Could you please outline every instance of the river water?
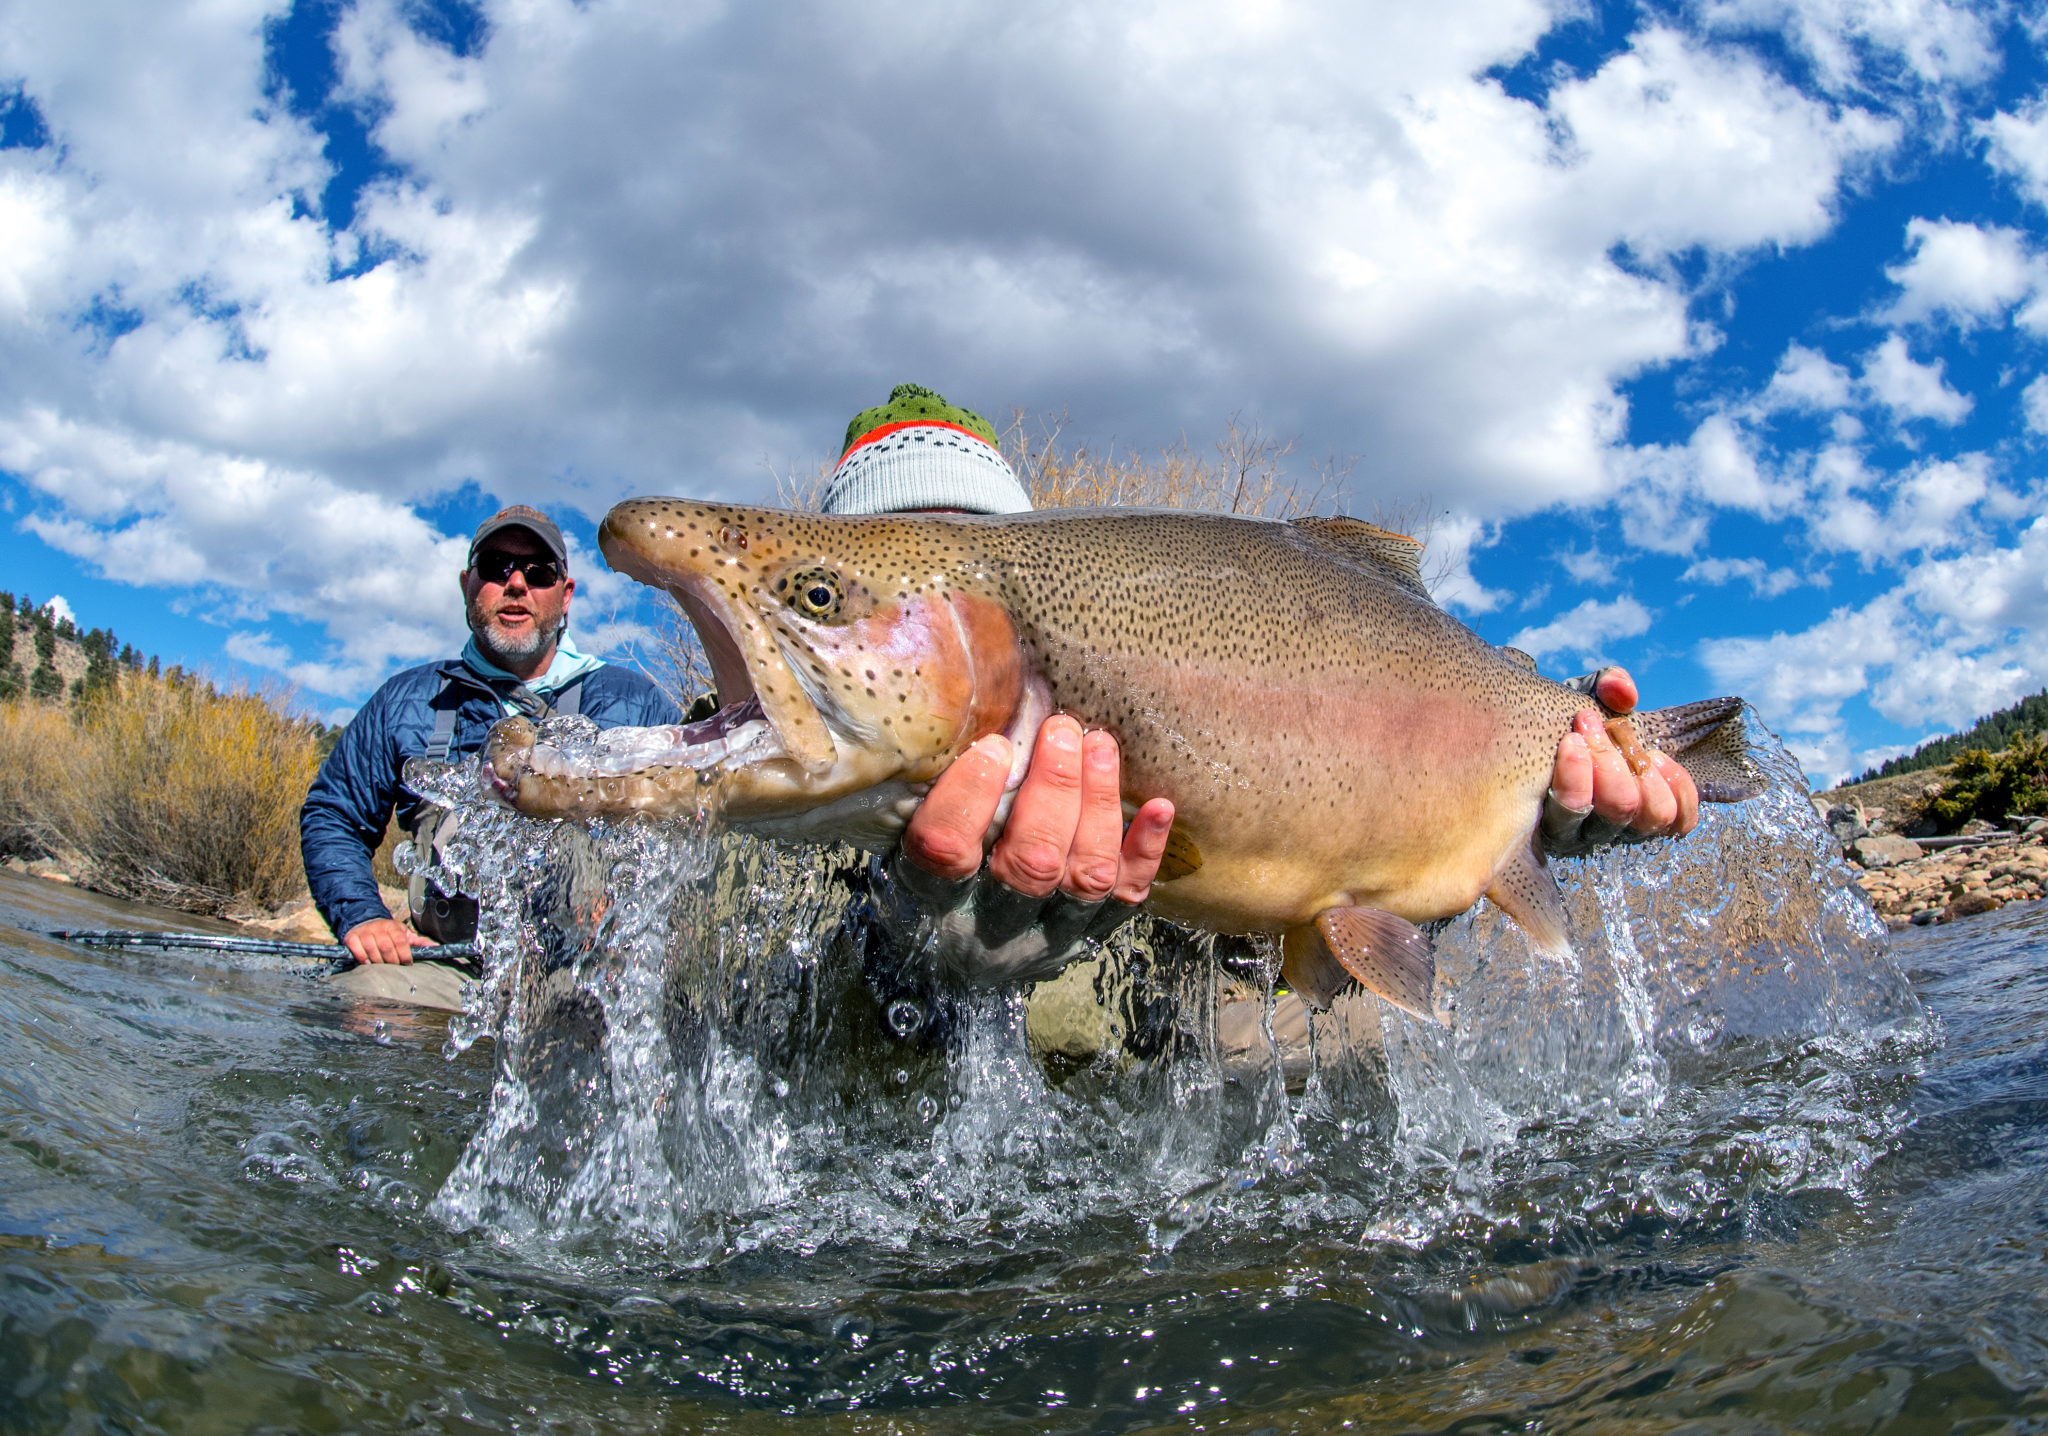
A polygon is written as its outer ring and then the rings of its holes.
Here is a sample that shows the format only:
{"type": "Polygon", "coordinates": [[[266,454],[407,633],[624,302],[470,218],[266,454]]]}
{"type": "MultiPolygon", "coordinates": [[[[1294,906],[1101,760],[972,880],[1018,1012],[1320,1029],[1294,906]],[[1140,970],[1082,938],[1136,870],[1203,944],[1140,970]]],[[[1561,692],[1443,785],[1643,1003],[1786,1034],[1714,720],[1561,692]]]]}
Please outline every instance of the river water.
{"type": "Polygon", "coordinates": [[[1441,1026],[1351,996],[1294,1042],[1258,951],[1124,940],[1076,982],[1101,1052],[1045,1035],[1044,1005],[933,990],[914,970],[862,964],[855,861],[775,851],[681,823],[583,831],[478,813],[455,860],[492,900],[483,937],[493,971],[464,1016],[356,1001],[288,962],[87,951],[41,935],[59,928],[189,926],[186,919],[0,873],[0,1428],[9,1431],[1394,1430],[2034,1430],[2048,1425],[2048,918],[2041,903],[1885,938],[1781,758],[1774,792],[1710,820],[1689,840],[1563,866],[1578,960],[1546,963],[1484,907],[1439,935],[1441,1026]]]}

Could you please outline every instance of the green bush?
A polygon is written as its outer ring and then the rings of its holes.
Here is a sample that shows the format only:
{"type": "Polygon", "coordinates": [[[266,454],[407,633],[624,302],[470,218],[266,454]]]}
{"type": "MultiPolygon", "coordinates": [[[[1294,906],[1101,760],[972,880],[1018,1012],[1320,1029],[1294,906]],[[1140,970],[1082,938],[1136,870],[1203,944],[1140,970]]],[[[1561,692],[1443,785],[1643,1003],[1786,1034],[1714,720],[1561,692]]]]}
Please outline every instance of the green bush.
{"type": "Polygon", "coordinates": [[[1947,832],[1977,817],[1997,824],[2011,814],[2038,814],[2048,810],[2048,734],[2030,734],[2017,737],[2005,751],[1993,754],[1980,749],[1966,750],[1956,758],[1951,778],[1925,800],[1922,812],[1947,832]]]}

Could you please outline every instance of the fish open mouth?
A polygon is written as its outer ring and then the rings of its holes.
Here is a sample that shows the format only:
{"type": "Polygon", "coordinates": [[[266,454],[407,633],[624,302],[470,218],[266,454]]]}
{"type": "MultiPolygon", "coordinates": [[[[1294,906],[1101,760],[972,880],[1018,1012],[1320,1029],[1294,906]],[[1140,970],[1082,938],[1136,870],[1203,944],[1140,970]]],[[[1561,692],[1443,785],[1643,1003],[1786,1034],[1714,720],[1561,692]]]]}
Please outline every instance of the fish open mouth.
{"type": "Polygon", "coordinates": [[[547,779],[596,780],[637,777],[679,768],[703,774],[783,757],[783,749],[757,698],[750,695],[695,723],[596,731],[551,732],[543,728],[529,746],[493,747],[486,752],[482,768],[483,781],[500,798],[514,804],[521,781],[529,776],[547,779]]]}
{"type": "Polygon", "coordinates": [[[530,746],[487,752],[482,773],[487,786],[510,802],[523,778],[598,780],[642,776],[662,770],[685,769],[705,775],[791,756],[773,717],[762,701],[733,629],[719,611],[672,574],[635,575],[671,593],[687,616],[709,661],[720,705],[712,715],[691,723],[591,731],[583,725],[567,725],[567,731],[540,730],[530,746]]]}

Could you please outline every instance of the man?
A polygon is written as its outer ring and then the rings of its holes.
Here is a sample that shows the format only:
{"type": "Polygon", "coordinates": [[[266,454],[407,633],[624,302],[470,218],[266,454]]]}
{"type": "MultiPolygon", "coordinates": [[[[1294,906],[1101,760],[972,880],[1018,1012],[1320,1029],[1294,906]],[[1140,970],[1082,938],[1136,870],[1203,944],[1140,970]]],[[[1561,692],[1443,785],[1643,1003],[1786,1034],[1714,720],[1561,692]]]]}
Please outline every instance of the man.
{"type": "Polygon", "coordinates": [[[475,930],[475,902],[441,895],[415,878],[412,927],[389,916],[379,894],[370,863],[394,810],[421,850],[429,845],[437,812],[401,786],[403,766],[410,757],[447,758],[480,750],[491,725],[510,714],[582,714],[603,728],[680,723],[674,703],[637,672],[582,654],[567,634],[568,613],[575,588],[561,531],[548,516],[528,506],[506,508],[477,527],[460,580],[471,637],[459,658],[406,670],[384,683],[352,719],[309,791],[301,813],[302,852],[309,888],[321,915],[361,964],[409,964],[415,947],[467,939],[475,930]]]}
{"type": "MultiPolygon", "coordinates": [[[[940,958],[969,979],[988,981],[1051,977],[1083,950],[1085,937],[1108,930],[1150,894],[1173,819],[1172,803],[1155,798],[1123,822],[1117,742],[1107,731],[1086,732],[1071,716],[1057,715],[1042,726],[1002,834],[984,859],[984,838],[999,809],[1014,754],[1000,734],[980,739],[941,775],[909,823],[891,874],[898,900],[881,893],[876,912],[900,944],[917,916],[936,923],[940,958]]],[[[919,385],[898,385],[887,403],[854,416],[822,505],[826,513],[955,512],[998,514],[1029,511],[1031,503],[984,418],[919,385]]],[[[1560,741],[1543,823],[1543,842],[1555,856],[1576,855],[1609,843],[1685,834],[1697,824],[1698,791],[1683,767],[1659,752],[1648,771],[1636,776],[1604,729],[1603,715],[1589,706],[1560,741]]],[[[1612,667],[1571,682],[1618,713],[1634,709],[1637,689],[1625,670],[1612,667]]]]}

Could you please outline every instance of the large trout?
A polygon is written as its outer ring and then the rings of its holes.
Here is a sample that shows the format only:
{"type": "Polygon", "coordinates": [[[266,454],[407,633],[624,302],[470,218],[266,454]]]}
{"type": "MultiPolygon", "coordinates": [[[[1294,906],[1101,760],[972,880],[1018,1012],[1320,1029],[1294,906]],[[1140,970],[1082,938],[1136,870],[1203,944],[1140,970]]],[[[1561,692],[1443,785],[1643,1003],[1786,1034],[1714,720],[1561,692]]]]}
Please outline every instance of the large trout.
{"type": "MultiPolygon", "coordinates": [[[[524,813],[546,817],[691,810],[714,777],[726,821],[784,838],[890,845],[928,784],[978,736],[1005,731],[1017,745],[1019,781],[1037,726],[1056,709],[1117,736],[1128,805],[1163,795],[1176,805],[1175,831],[1149,906],[1164,918],[1224,933],[1280,932],[1288,980],[1318,1003],[1353,978],[1406,1010],[1428,1014],[1434,966],[1420,923],[1460,913],[1488,895],[1547,950],[1567,945],[1560,898],[1535,839],[1557,744],[1586,697],[1537,674],[1525,656],[1487,644],[1428,597],[1415,541],[1351,518],[1273,521],[1175,511],[1066,509],[1013,516],[828,517],[662,497],[617,505],[600,528],[599,545],[613,567],[675,595],[703,640],[723,707],[697,725],[607,733],[579,752],[539,743],[525,719],[502,723],[485,754],[490,784],[524,813]]],[[[1738,698],[1637,715],[1638,733],[1688,767],[1706,801],[1735,802],[1762,789],[1741,742],[1738,698]]]]}

